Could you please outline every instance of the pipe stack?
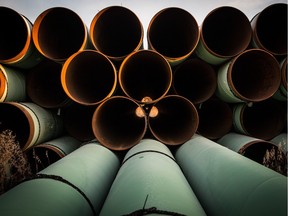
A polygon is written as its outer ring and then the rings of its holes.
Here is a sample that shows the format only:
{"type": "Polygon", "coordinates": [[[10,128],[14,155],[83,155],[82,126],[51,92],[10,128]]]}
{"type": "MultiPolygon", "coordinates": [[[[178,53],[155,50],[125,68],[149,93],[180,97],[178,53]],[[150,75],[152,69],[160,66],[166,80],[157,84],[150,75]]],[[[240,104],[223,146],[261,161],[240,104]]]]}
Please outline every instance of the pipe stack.
{"type": "MultiPolygon", "coordinates": [[[[221,6],[209,12],[200,26],[192,14],[182,8],[171,7],[158,11],[150,20],[147,31],[148,50],[143,48],[144,30],[141,21],[129,8],[117,6],[106,7],[96,13],[88,28],[79,15],[68,8],[60,7],[49,8],[41,13],[33,24],[21,14],[7,7],[0,7],[0,24],[7,34],[0,34],[0,133],[8,129],[12,130],[22,150],[36,167],[41,164],[41,168],[33,169],[36,177],[20,184],[0,197],[6,215],[14,215],[9,202],[22,191],[35,190],[33,199],[36,203],[43,196],[54,196],[62,184],[63,194],[76,196],[73,204],[48,201],[56,209],[71,208],[66,215],[76,214],[83,207],[88,215],[98,214],[105,215],[130,215],[142,211],[158,209],[183,215],[259,215],[269,215],[270,210],[279,215],[284,215],[284,194],[287,169],[280,174],[267,163],[267,155],[271,155],[272,149],[281,150],[281,158],[287,163],[287,147],[280,145],[278,137],[287,134],[287,4],[275,3],[265,8],[249,20],[243,12],[231,6],[221,6]],[[96,148],[117,155],[123,166],[107,167],[104,174],[94,170],[98,163],[107,165],[105,157],[96,152],[96,148]],[[59,183],[59,176],[67,180],[82,191],[79,195],[63,182],[59,183]],[[77,178],[89,178],[89,185],[78,185],[77,178]],[[94,157],[97,163],[82,166],[81,160],[89,160],[94,157]],[[268,208],[270,192],[275,207],[268,208]],[[109,172],[110,178],[106,183],[101,177],[109,172]],[[40,189],[49,185],[52,192],[44,192],[40,189]],[[105,192],[96,193],[105,184],[105,192]],[[56,181],[46,175],[58,176],[56,181]],[[116,201],[119,205],[115,209],[111,207],[116,201]],[[178,194],[173,185],[184,193],[178,194]],[[75,170],[67,161],[79,168],[75,170]],[[93,146],[84,143],[97,142],[93,146]],[[99,182],[91,183],[99,177],[99,182]],[[235,185],[241,184],[243,190],[235,185]]],[[[33,203],[25,201],[20,210],[33,215],[25,206],[33,203]]],[[[46,206],[45,212],[53,214],[46,206]]],[[[34,213],[41,211],[39,207],[34,213]]]]}

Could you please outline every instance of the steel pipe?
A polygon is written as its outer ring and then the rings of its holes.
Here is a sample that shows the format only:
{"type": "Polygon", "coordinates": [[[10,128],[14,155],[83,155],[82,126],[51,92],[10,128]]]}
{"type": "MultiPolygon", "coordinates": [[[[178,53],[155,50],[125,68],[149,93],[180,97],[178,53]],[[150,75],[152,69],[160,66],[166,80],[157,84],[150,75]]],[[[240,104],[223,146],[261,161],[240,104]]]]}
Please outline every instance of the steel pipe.
{"type": "Polygon", "coordinates": [[[205,18],[200,28],[200,39],[197,46],[195,52],[198,57],[209,63],[213,65],[219,65],[238,55],[248,48],[252,35],[252,30],[249,19],[247,17],[243,12],[236,8],[228,6],[221,6],[211,11],[205,18]]]}
{"type": "Polygon", "coordinates": [[[286,207],[287,203],[287,177],[280,174],[241,155],[202,136],[195,134],[192,139],[180,146],[175,153],[176,162],[178,163],[205,211],[209,215],[219,216],[228,215],[258,215],[269,216],[271,215],[286,216],[287,211],[286,207]]]}
{"type": "Polygon", "coordinates": [[[43,57],[37,50],[33,42],[31,34],[32,30],[32,24],[29,19],[16,11],[8,7],[0,6],[0,24],[2,32],[0,36],[0,63],[15,67],[26,69],[33,67],[42,61],[43,57]]]}
{"type": "Polygon", "coordinates": [[[133,99],[139,103],[150,104],[155,102],[165,96],[168,92],[171,86],[172,82],[172,70],[170,65],[166,59],[160,54],[155,51],[149,50],[139,50],[127,56],[122,63],[119,70],[119,84],[125,95],[133,99]]]}
{"type": "Polygon", "coordinates": [[[81,18],[73,11],[67,8],[61,7],[54,7],[46,10],[41,13],[36,19],[33,26],[32,31],[32,37],[36,47],[39,52],[47,58],[54,61],[62,63],[70,56],[76,52],[81,51],[90,47],[90,39],[88,34],[88,30],[86,26],[83,22],[81,18]]]}
{"type": "Polygon", "coordinates": [[[199,118],[196,107],[193,104],[193,103],[184,97],[179,95],[167,95],[153,105],[148,117],[148,125],[151,132],[154,137],[161,142],[168,145],[180,145],[190,139],[197,130],[199,122],[199,118]]]}
{"type": "Polygon", "coordinates": [[[124,96],[113,96],[102,103],[97,107],[93,115],[92,122],[92,128],[95,136],[98,141],[103,145],[112,150],[120,151],[122,150],[126,150],[137,144],[144,136],[146,131],[147,125],[147,119],[145,113],[143,109],[138,103],[131,99],[124,96]]]}
{"type": "Polygon", "coordinates": [[[192,54],[196,47],[198,43],[200,34],[198,24],[195,18],[187,11],[181,8],[174,7],[170,7],[161,10],[154,15],[150,21],[148,27],[147,34],[148,48],[156,51],[164,56],[172,66],[174,66],[182,62],[186,59],[192,54]]]}
{"type": "Polygon", "coordinates": [[[271,142],[278,146],[287,157],[288,157],[288,147],[287,140],[288,142],[287,135],[287,131],[285,132],[283,132],[279,134],[270,140],[270,142],[271,142]]]}
{"type": "Polygon", "coordinates": [[[176,215],[198,215],[196,216],[206,215],[195,195],[184,176],[180,168],[175,161],[173,156],[169,149],[164,144],[152,139],[143,139],[140,143],[131,148],[127,153],[112,185],[99,216],[114,215],[142,215],[146,214],[176,215]]]}
{"type": "Polygon", "coordinates": [[[111,6],[103,9],[96,14],[93,19],[90,25],[90,37],[93,45],[96,50],[98,50],[105,55],[114,62],[117,63],[121,62],[127,56],[131,53],[140,49],[143,47],[143,35],[144,35],[142,23],[134,13],[129,9],[122,6],[111,6]]]}
{"type": "Polygon", "coordinates": [[[280,60],[281,77],[281,82],[279,88],[275,93],[273,96],[273,98],[274,98],[281,101],[287,101],[288,82],[287,77],[287,69],[288,59],[286,56],[286,58],[281,61],[280,60]]]}
{"type": "Polygon", "coordinates": [[[273,96],[273,95],[278,89],[281,81],[280,68],[278,62],[273,55],[263,50],[259,49],[248,49],[232,59],[232,60],[224,64],[219,68],[217,76],[218,83],[217,88],[215,94],[221,99],[226,102],[232,103],[243,102],[257,102],[265,100],[273,96]]]}
{"type": "Polygon", "coordinates": [[[85,50],[83,51],[77,52],[70,56],[65,62],[62,68],[61,75],[61,80],[62,86],[67,95],[74,101],[83,105],[95,105],[99,104],[111,96],[112,96],[116,88],[117,82],[117,74],[116,69],[112,62],[104,55],[98,51],[92,50],[85,50]]]}
{"type": "Polygon", "coordinates": [[[195,58],[186,60],[174,69],[173,73],[173,77],[172,86],[175,93],[179,95],[183,96],[190,100],[194,104],[198,104],[202,103],[210,98],[214,93],[216,89],[217,85],[217,78],[216,73],[211,65],[206,62],[202,60],[197,58],[195,58]]]}

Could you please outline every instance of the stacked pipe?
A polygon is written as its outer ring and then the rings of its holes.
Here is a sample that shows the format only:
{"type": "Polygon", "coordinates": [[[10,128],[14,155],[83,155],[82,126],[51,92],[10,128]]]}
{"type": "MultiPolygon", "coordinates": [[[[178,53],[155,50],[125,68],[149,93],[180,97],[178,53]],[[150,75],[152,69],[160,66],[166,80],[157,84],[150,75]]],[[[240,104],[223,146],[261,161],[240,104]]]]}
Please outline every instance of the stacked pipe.
{"type": "MultiPolygon", "coordinates": [[[[211,11],[200,26],[189,12],[181,8],[171,7],[161,10],[151,18],[147,31],[148,50],[143,47],[144,32],[141,20],[129,9],[121,6],[109,6],[95,14],[89,29],[74,11],[61,7],[50,8],[42,12],[32,25],[28,19],[10,8],[0,7],[0,23],[5,27],[16,26],[17,32],[9,31],[9,35],[1,34],[0,39],[0,54],[0,132],[10,128],[14,132],[23,151],[29,156],[36,178],[22,183],[0,198],[6,215],[13,215],[14,211],[9,203],[13,197],[32,189],[37,189],[34,199],[50,195],[40,189],[47,184],[56,190],[50,174],[67,180],[81,189],[88,204],[75,198],[75,205],[66,215],[76,214],[83,205],[87,215],[99,214],[103,215],[120,214],[132,215],[140,211],[147,213],[146,206],[155,214],[157,209],[182,215],[211,215],[221,215],[232,214],[233,208],[225,208],[227,199],[232,206],[245,206],[239,212],[249,216],[249,211],[269,215],[268,203],[262,209],[258,202],[245,203],[244,199],[246,195],[266,202],[270,191],[277,207],[273,208],[273,214],[284,215],[283,193],[286,171],[281,175],[264,166],[263,159],[267,151],[281,147],[281,156],[287,163],[287,147],[281,145],[287,131],[287,4],[277,4],[268,6],[249,20],[243,12],[234,7],[222,6],[211,11]],[[98,163],[107,163],[106,159],[94,151],[89,153],[87,142],[95,142],[92,148],[104,149],[112,154],[120,154],[118,160],[123,160],[122,165],[105,168],[111,175],[100,198],[95,192],[102,183],[92,186],[93,178],[102,178],[97,171],[93,177],[85,173],[94,194],[69,176],[71,166],[65,165],[67,160],[75,163],[73,154],[85,161],[97,156],[98,163]],[[245,180],[245,192],[234,201],[228,198],[232,196],[228,189],[237,193],[234,184],[222,193],[221,200],[216,206],[204,189],[211,187],[211,194],[216,196],[220,193],[214,180],[220,182],[232,172],[221,161],[224,156],[237,174],[244,172],[251,182],[245,180]],[[166,194],[175,193],[169,185],[174,182],[167,181],[168,192],[152,185],[161,178],[175,178],[184,194],[175,197],[163,204],[166,194]],[[142,176],[143,184],[138,183],[131,193],[125,194],[146,166],[150,166],[152,170],[145,170],[153,177],[142,176]],[[213,161],[204,163],[197,155],[198,150],[207,160],[213,155],[213,161]],[[218,177],[213,167],[225,167],[218,177]],[[169,164],[169,172],[158,173],[154,170],[167,170],[165,163],[169,164]],[[200,169],[199,163],[206,165],[207,173],[200,169]],[[112,210],[111,203],[124,203],[112,210]],[[258,186],[266,181],[272,182],[267,186],[258,186]],[[257,193],[251,195],[249,191],[257,188],[257,193]],[[44,172],[43,182],[37,178],[44,172]],[[155,160],[157,167],[153,167],[150,160],[155,160]],[[205,152],[207,148],[213,149],[213,153],[205,152]],[[252,172],[260,172],[260,177],[255,176],[252,172]],[[190,159],[187,155],[192,154],[197,154],[190,159]],[[125,181],[131,175],[131,183],[125,181]],[[189,167],[190,162],[194,164],[194,169],[189,167]],[[141,161],[146,155],[149,160],[141,161]],[[188,207],[188,201],[194,204],[188,207]]],[[[33,205],[27,201],[20,210],[32,214],[24,205],[33,205]]],[[[48,215],[53,213],[45,207],[41,213],[48,215]]],[[[53,202],[55,210],[66,208],[57,204],[53,202]]],[[[88,168],[93,170],[97,165],[89,162],[88,168]]],[[[82,168],[81,164],[74,174],[78,176],[82,168]]],[[[67,189],[66,194],[73,193],[67,189]]]]}

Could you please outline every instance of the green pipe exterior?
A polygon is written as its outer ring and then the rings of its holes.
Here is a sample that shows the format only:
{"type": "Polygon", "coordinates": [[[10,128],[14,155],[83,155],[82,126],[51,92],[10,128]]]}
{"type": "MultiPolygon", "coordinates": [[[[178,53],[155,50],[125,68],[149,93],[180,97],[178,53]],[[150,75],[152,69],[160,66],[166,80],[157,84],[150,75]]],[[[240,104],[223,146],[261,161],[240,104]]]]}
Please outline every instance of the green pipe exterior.
{"type": "Polygon", "coordinates": [[[94,142],[84,145],[70,154],[48,167],[39,173],[37,178],[23,182],[0,196],[0,202],[1,216],[13,216],[17,215],[42,216],[76,216],[83,215],[87,216],[98,215],[99,212],[120,165],[118,157],[110,150],[94,142]]]}
{"type": "Polygon", "coordinates": [[[278,216],[286,216],[287,196],[287,177],[286,177],[243,156],[200,135],[195,134],[192,138],[177,149],[175,153],[176,161],[179,165],[207,214],[207,215],[222,216],[236,215],[254,216],[258,215],[265,216],[277,215],[278,216]]]}
{"type": "Polygon", "coordinates": [[[195,195],[184,176],[180,168],[175,161],[173,156],[168,147],[162,143],[152,139],[142,139],[141,142],[130,149],[125,156],[119,171],[111,187],[102,209],[101,208],[100,216],[122,215],[132,215],[132,213],[139,213],[139,215],[144,215],[144,213],[155,214],[162,212],[162,214],[169,215],[177,213],[180,215],[206,215],[203,209],[199,203],[195,195]]]}

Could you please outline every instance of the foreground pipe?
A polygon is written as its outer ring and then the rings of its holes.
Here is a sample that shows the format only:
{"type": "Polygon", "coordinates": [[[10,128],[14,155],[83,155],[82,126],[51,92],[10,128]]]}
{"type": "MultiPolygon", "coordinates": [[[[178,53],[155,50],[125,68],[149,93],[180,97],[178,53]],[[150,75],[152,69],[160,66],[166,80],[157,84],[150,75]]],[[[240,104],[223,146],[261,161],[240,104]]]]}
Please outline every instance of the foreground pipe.
{"type": "Polygon", "coordinates": [[[209,99],[214,93],[216,89],[217,85],[217,78],[216,73],[213,68],[209,64],[204,61],[200,59],[195,58],[187,60],[182,63],[174,70],[173,75],[173,82],[172,86],[175,93],[185,97],[190,100],[194,104],[199,104],[209,99]]]}
{"type": "Polygon", "coordinates": [[[281,74],[281,81],[279,89],[277,90],[273,96],[273,98],[274,98],[281,101],[287,101],[288,82],[287,77],[287,69],[288,59],[287,57],[280,62],[281,74]]]}
{"type": "Polygon", "coordinates": [[[259,13],[254,16],[251,21],[251,24],[253,32],[253,36],[251,41],[253,47],[259,48],[267,51],[272,54],[276,56],[283,56],[287,55],[287,12],[288,8],[287,3],[275,3],[270,5],[265,8],[259,13]]]}
{"type": "Polygon", "coordinates": [[[70,136],[64,135],[63,136],[56,138],[40,144],[38,144],[34,146],[26,152],[27,157],[28,155],[28,160],[33,173],[37,173],[62,158],[75,150],[80,147],[81,142],[70,136]]]}
{"type": "Polygon", "coordinates": [[[2,102],[0,105],[0,132],[7,129],[11,129],[16,136],[16,140],[18,141],[21,148],[24,151],[30,148],[34,145],[50,140],[57,137],[61,135],[63,131],[63,125],[62,118],[52,111],[43,108],[36,104],[29,102],[2,102]]]}
{"type": "Polygon", "coordinates": [[[31,34],[32,28],[32,24],[27,18],[11,8],[0,6],[0,24],[2,33],[0,36],[0,63],[15,67],[28,69],[33,67],[39,63],[44,58],[37,50],[33,42],[31,34]]]}
{"type": "Polygon", "coordinates": [[[125,94],[133,99],[139,103],[151,104],[163,97],[167,94],[172,83],[172,71],[171,67],[166,59],[161,55],[155,51],[149,50],[139,50],[127,56],[122,63],[119,70],[119,83],[121,88],[125,94]]]}
{"type": "Polygon", "coordinates": [[[141,140],[145,134],[147,126],[147,119],[144,111],[140,105],[133,100],[129,98],[122,96],[113,96],[102,103],[97,107],[93,116],[92,123],[92,128],[95,136],[98,141],[103,145],[110,149],[115,150],[126,150],[137,144],[141,140]]]}
{"type": "Polygon", "coordinates": [[[196,55],[200,58],[209,63],[213,65],[219,65],[243,52],[248,46],[251,40],[252,35],[252,31],[251,26],[249,20],[245,14],[241,11],[236,8],[228,6],[223,6],[215,9],[210,12],[205,18],[201,26],[200,31],[200,39],[196,49],[196,55]]]}
{"type": "Polygon", "coordinates": [[[148,122],[149,128],[152,134],[156,139],[165,144],[170,145],[178,145],[182,144],[191,138],[196,131],[198,127],[199,121],[197,110],[193,104],[193,103],[184,97],[177,95],[168,95],[163,98],[154,104],[149,113],[148,122]]]}
{"type": "Polygon", "coordinates": [[[212,97],[206,101],[202,103],[197,107],[197,111],[199,116],[199,123],[197,131],[198,133],[199,134],[209,139],[215,140],[220,138],[229,132],[232,128],[233,119],[232,110],[229,105],[229,104],[223,101],[216,97],[212,97]]]}
{"type": "Polygon", "coordinates": [[[0,197],[0,202],[1,216],[25,215],[38,216],[49,216],[53,215],[58,216],[80,216],[78,215],[93,216],[98,215],[106,196],[119,168],[119,160],[115,154],[104,147],[96,143],[92,143],[85,145],[38,173],[33,179],[25,181],[8,191],[0,197]]]}
{"type": "Polygon", "coordinates": [[[226,102],[234,103],[241,102],[258,102],[272,97],[274,93],[278,90],[281,80],[280,69],[279,65],[276,59],[269,53],[263,50],[259,49],[250,49],[243,52],[234,58],[230,61],[224,64],[219,68],[217,77],[218,83],[216,91],[216,95],[221,99],[226,102]]]}
{"type": "Polygon", "coordinates": [[[62,65],[53,61],[49,60],[44,60],[28,72],[27,79],[27,93],[30,99],[35,103],[45,108],[61,108],[69,105],[71,102],[70,98],[66,94],[63,89],[61,83],[61,77],[60,79],[61,73],[62,65]]]}
{"type": "Polygon", "coordinates": [[[171,65],[176,65],[182,62],[186,59],[192,54],[196,47],[198,43],[199,39],[199,28],[197,22],[193,16],[187,11],[183,9],[175,7],[170,7],[161,10],[153,16],[148,26],[147,35],[148,45],[149,49],[155,50],[164,56],[168,60],[171,65]]]}
{"type": "Polygon", "coordinates": [[[150,139],[144,139],[139,143],[128,151],[113,183],[111,187],[99,216],[118,215],[144,215],[148,214],[175,215],[198,215],[196,216],[206,215],[193,192],[179,167],[175,161],[173,156],[168,148],[160,142],[150,139]]]}
{"type": "Polygon", "coordinates": [[[67,8],[61,7],[54,7],[46,10],[41,13],[36,19],[33,26],[32,31],[32,37],[38,51],[47,58],[55,61],[63,63],[69,56],[76,52],[89,48],[90,44],[90,40],[87,28],[79,16],[73,11],[67,8]]]}
{"type": "Polygon", "coordinates": [[[265,140],[269,140],[281,133],[285,125],[286,121],[285,114],[286,110],[281,102],[271,99],[270,100],[260,101],[262,102],[255,103],[250,107],[248,104],[242,103],[233,106],[233,126],[235,131],[250,136],[265,140]]]}
{"type": "Polygon", "coordinates": [[[96,14],[93,19],[90,25],[90,37],[93,45],[96,50],[98,50],[109,58],[115,63],[120,62],[129,54],[142,48],[143,40],[143,28],[142,24],[136,15],[130,9],[120,6],[111,6],[103,9],[96,14]]]}
{"type": "Polygon", "coordinates": [[[26,75],[21,71],[14,68],[7,66],[9,67],[0,64],[0,102],[11,101],[15,101],[19,102],[22,101],[26,101],[26,75]]]}
{"type": "Polygon", "coordinates": [[[102,102],[106,99],[113,95],[116,88],[117,82],[117,76],[116,69],[113,64],[106,56],[101,53],[97,51],[91,50],[85,50],[73,54],[66,60],[62,68],[61,76],[61,80],[62,86],[67,95],[73,100],[78,103],[85,105],[96,105],[102,102]]]}
{"type": "Polygon", "coordinates": [[[183,172],[204,209],[207,215],[223,216],[224,215],[256,215],[269,216],[271,215],[286,216],[287,196],[287,179],[286,177],[243,156],[202,136],[195,134],[192,139],[184,144],[176,151],[175,156],[177,162],[180,166],[183,172]]]}

